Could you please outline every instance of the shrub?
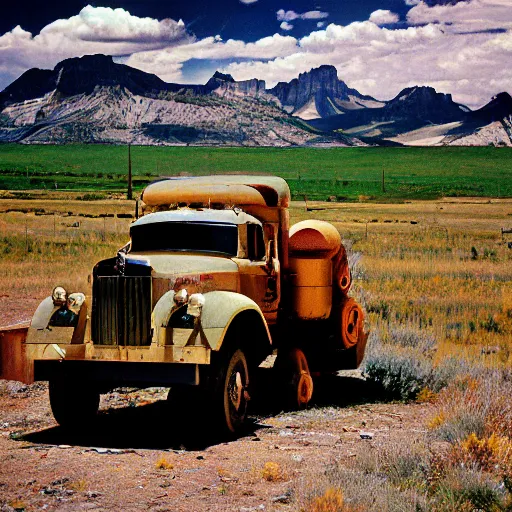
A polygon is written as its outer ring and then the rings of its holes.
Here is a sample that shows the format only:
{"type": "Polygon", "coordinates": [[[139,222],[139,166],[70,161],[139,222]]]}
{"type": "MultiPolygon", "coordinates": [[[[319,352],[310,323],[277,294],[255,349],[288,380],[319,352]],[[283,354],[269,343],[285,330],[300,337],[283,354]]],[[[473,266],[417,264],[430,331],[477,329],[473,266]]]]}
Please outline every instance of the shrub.
{"type": "Polygon", "coordinates": [[[415,399],[419,392],[427,386],[432,366],[428,361],[420,360],[401,354],[397,351],[387,351],[367,357],[364,372],[366,379],[382,389],[387,397],[394,399],[410,400],[415,399]]]}
{"type": "Polygon", "coordinates": [[[315,497],[310,504],[306,508],[306,512],[344,512],[344,500],[342,491],[336,488],[330,487],[320,496],[315,497]]]}
{"type": "Polygon", "coordinates": [[[433,512],[443,512],[448,510],[473,512],[473,511],[496,512],[503,510],[503,505],[506,494],[503,490],[500,485],[487,475],[478,470],[467,468],[452,468],[438,485],[435,495],[432,500],[432,505],[430,509],[433,512]]]}
{"type": "Polygon", "coordinates": [[[512,405],[509,398],[512,393],[512,383],[508,381],[507,373],[473,368],[473,375],[469,375],[458,377],[444,390],[439,394],[437,415],[443,417],[443,421],[431,425],[434,429],[434,434],[437,438],[454,443],[465,441],[472,433],[480,439],[488,438],[494,434],[498,436],[510,438],[512,430],[512,405]]]}
{"type": "Polygon", "coordinates": [[[486,471],[495,469],[501,466],[505,467],[509,467],[512,454],[512,442],[508,438],[499,436],[494,433],[487,437],[479,438],[475,433],[471,433],[462,441],[453,446],[451,456],[455,461],[470,465],[472,464],[486,471]]]}
{"type": "Polygon", "coordinates": [[[167,460],[164,456],[160,456],[158,460],[156,461],[155,465],[156,469],[171,470],[174,468],[173,464],[168,461],[167,460]]]}
{"type": "Polygon", "coordinates": [[[91,193],[87,193],[85,194],[77,197],[77,200],[86,201],[92,201],[105,199],[105,197],[103,194],[91,193]]]}
{"type": "Polygon", "coordinates": [[[262,478],[269,482],[274,482],[284,480],[284,473],[282,469],[277,462],[266,462],[262,470],[262,478]]]}

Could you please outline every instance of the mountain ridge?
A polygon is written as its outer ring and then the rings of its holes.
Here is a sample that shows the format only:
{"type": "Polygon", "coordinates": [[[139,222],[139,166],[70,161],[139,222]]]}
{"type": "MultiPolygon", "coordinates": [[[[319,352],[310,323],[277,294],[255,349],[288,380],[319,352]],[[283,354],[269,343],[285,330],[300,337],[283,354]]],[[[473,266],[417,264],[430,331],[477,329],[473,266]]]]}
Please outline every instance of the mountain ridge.
{"type": "Polygon", "coordinates": [[[316,139],[335,144],[360,144],[359,137],[372,144],[388,141],[401,144],[421,142],[455,144],[475,135],[477,143],[487,143],[512,145],[512,99],[508,93],[500,93],[485,106],[475,111],[453,101],[451,94],[441,93],[429,86],[415,86],[404,89],[393,100],[381,101],[360,93],[338,78],[336,67],[324,65],[301,74],[289,82],[281,82],[268,90],[264,80],[255,79],[236,81],[232,76],[218,71],[204,84],[177,84],[164,82],[157,76],[113,61],[112,57],[99,54],[67,59],[58,63],[53,70],[29,69],[0,93],[0,140],[25,142],[79,141],[82,132],[86,141],[123,142],[128,136],[122,126],[143,143],[207,143],[284,145],[310,143],[316,139]],[[283,126],[295,134],[288,141],[283,126]],[[190,119],[182,116],[187,108],[190,119]],[[104,104],[98,103],[98,97],[104,98],[104,104]],[[144,104],[145,113],[137,106],[144,104]],[[225,118],[229,110],[231,119],[225,118]]]}

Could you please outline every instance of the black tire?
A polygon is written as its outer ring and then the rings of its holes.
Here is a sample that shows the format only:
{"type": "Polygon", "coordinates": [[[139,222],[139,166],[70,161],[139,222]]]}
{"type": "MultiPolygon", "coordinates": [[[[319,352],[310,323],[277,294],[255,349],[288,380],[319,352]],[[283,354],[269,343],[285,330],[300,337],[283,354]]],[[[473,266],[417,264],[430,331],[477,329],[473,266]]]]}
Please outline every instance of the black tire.
{"type": "Polygon", "coordinates": [[[49,390],[50,404],[55,419],[62,427],[79,429],[90,425],[96,418],[99,406],[100,396],[99,392],[94,389],[68,381],[58,380],[51,380],[49,384],[49,390]]]}
{"type": "Polygon", "coordinates": [[[249,381],[249,367],[246,356],[242,350],[238,349],[227,354],[219,354],[219,360],[215,367],[216,373],[212,404],[214,408],[213,413],[217,419],[219,427],[226,432],[233,433],[239,432],[246,420],[249,397],[248,391],[249,381]]]}
{"type": "Polygon", "coordinates": [[[284,407],[290,410],[293,410],[306,408],[312,397],[313,391],[313,382],[305,354],[300,348],[293,348],[279,353],[274,366],[274,379],[276,383],[276,387],[283,399],[284,407]]]}

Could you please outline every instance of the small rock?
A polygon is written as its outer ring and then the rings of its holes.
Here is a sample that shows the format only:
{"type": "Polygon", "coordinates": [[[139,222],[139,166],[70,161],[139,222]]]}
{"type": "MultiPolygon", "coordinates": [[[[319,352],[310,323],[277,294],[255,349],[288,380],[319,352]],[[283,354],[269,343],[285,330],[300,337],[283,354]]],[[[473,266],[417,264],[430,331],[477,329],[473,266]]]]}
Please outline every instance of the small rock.
{"type": "Polygon", "coordinates": [[[112,448],[101,448],[96,447],[85,450],[87,452],[96,452],[100,454],[117,454],[134,453],[138,453],[134,450],[127,450],[112,448]]]}
{"type": "Polygon", "coordinates": [[[303,462],[304,458],[302,455],[297,454],[293,454],[291,457],[292,460],[299,463],[303,462]]]}
{"type": "Polygon", "coordinates": [[[361,431],[360,434],[360,438],[363,439],[369,439],[369,440],[373,439],[374,435],[374,433],[361,431]]]}
{"type": "Polygon", "coordinates": [[[263,504],[258,505],[260,506],[254,507],[244,507],[240,508],[240,512],[254,512],[260,510],[265,510],[265,505],[263,504]]]}
{"type": "Polygon", "coordinates": [[[45,495],[54,495],[58,493],[59,491],[50,487],[44,487],[40,492],[45,495]]]}
{"type": "Polygon", "coordinates": [[[271,500],[274,504],[275,503],[289,504],[291,499],[291,494],[289,493],[285,493],[285,494],[278,496],[272,498],[271,500]]]}
{"type": "Polygon", "coordinates": [[[87,498],[92,499],[96,498],[102,495],[101,494],[101,493],[97,491],[87,491],[86,494],[87,498]]]}
{"type": "Polygon", "coordinates": [[[68,482],[69,482],[69,478],[65,477],[64,478],[58,479],[50,483],[54,486],[58,485],[62,485],[68,482]]]}
{"type": "Polygon", "coordinates": [[[6,387],[8,392],[12,394],[24,392],[28,390],[28,386],[20,382],[16,381],[11,381],[7,383],[6,387]]]}

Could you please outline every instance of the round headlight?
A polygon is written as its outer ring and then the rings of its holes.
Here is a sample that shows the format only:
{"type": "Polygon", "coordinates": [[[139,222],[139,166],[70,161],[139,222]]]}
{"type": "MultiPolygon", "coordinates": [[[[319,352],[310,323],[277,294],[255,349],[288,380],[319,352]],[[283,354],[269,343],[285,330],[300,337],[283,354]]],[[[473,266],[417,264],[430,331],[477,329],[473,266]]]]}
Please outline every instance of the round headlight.
{"type": "Polygon", "coordinates": [[[188,293],[186,289],[182,289],[175,293],[174,298],[174,302],[179,306],[186,304],[188,300],[188,293]]]}
{"type": "Polygon", "coordinates": [[[200,293],[195,293],[190,296],[188,303],[187,310],[187,314],[188,314],[197,318],[200,317],[202,309],[205,303],[205,296],[200,293]]]}
{"type": "Polygon", "coordinates": [[[68,296],[67,301],[67,305],[69,310],[73,311],[75,314],[79,314],[81,306],[82,306],[85,301],[85,295],[82,293],[73,293],[68,296]]]}
{"type": "Polygon", "coordinates": [[[67,294],[66,290],[62,287],[60,286],[56,286],[52,292],[52,299],[55,306],[62,306],[67,303],[66,302],[67,298],[67,294]]]}

